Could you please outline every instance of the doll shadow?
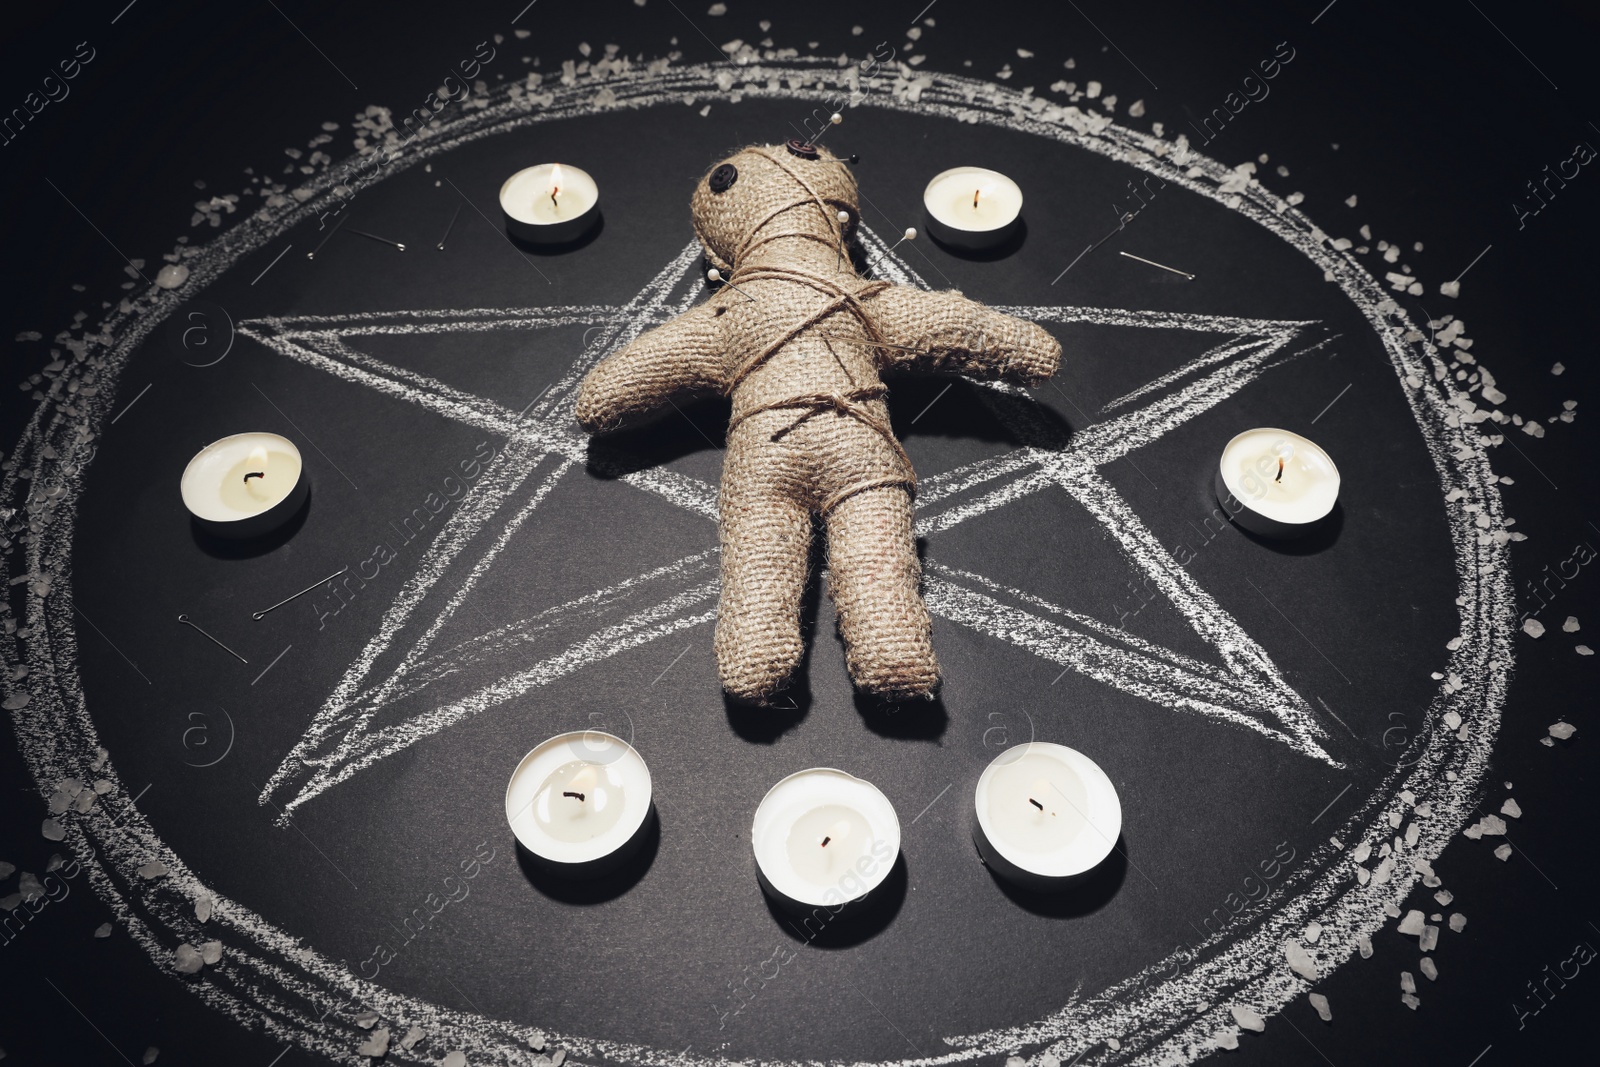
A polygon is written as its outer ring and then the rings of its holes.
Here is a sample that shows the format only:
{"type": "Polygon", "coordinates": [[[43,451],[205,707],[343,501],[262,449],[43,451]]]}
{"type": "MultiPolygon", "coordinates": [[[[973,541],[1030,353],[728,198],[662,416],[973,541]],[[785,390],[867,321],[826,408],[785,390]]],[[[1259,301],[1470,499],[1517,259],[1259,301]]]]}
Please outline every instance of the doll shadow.
{"type": "Polygon", "coordinates": [[[891,422],[897,436],[904,440],[915,436],[971,439],[1051,450],[1065,448],[1073,429],[1055,410],[1031,397],[998,392],[960,378],[932,375],[905,376],[894,378],[890,403],[891,422]]]}
{"type": "Polygon", "coordinates": [[[309,514],[312,493],[308,492],[304,503],[289,519],[276,529],[260,537],[245,539],[239,539],[220,537],[207,531],[196,519],[190,518],[190,531],[194,544],[209,556],[218,559],[245,559],[257,557],[273,551],[289,541],[304,525],[309,514]]]}
{"type": "Polygon", "coordinates": [[[908,875],[903,852],[884,881],[865,898],[833,914],[828,907],[820,906],[808,912],[792,912],[764,894],[768,909],[783,931],[795,941],[825,949],[841,949],[859,945],[876,936],[888,927],[900,911],[907,895],[908,875]]]}
{"type": "Polygon", "coordinates": [[[633,850],[616,868],[596,877],[574,877],[556,872],[518,842],[515,848],[518,864],[528,882],[545,897],[564,903],[582,906],[600,904],[617,898],[637,884],[651,867],[659,851],[661,832],[659,817],[652,803],[646,824],[633,850]]]}
{"type": "Polygon", "coordinates": [[[973,250],[960,249],[945,243],[929,232],[929,236],[938,247],[956,258],[977,262],[991,262],[1009,257],[1021,249],[1027,238],[1027,224],[1025,219],[1019,218],[1016,222],[1015,230],[999,244],[989,248],[973,250]]]}
{"type": "Polygon", "coordinates": [[[559,243],[539,244],[523,240],[506,229],[501,229],[507,238],[519,251],[536,256],[556,256],[580,249],[594,242],[605,229],[605,221],[603,212],[599,212],[595,224],[580,236],[572,240],[559,243]]]}
{"type": "Polygon", "coordinates": [[[1126,838],[1119,838],[1116,848],[1095,868],[1084,876],[1082,880],[1057,891],[1036,891],[1022,888],[1006,880],[985,866],[995,884],[1010,901],[1030,913],[1048,918],[1079,918],[1096,912],[1114,898],[1125,880],[1129,863],[1126,854],[1126,838]]]}
{"type": "Polygon", "coordinates": [[[615,430],[588,438],[586,467],[596,477],[613,479],[662,465],[693,454],[722,450],[730,404],[724,397],[704,397],[677,403],[676,407],[627,423],[615,430]]]}
{"type": "Polygon", "coordinates": [[[768,705],[756,705],[723,693],[725,710],[730,727],[744,741],[771,745],[800,723],[808,712],[813,701],[809,676],[821,591],[821,573],[814,567],[809,573],[800,608],[800,623],[803,652],[788,687],[777,693],[768,705]]]}
{"type": "Polygon", "coordinates": [[[882,737],[903,740],[939,741],[948,728],[949,716],[941,696],[936,695],[929,699],[891,701],[856,689],[853,695],[853,703],[867,728],[882,737]]]}

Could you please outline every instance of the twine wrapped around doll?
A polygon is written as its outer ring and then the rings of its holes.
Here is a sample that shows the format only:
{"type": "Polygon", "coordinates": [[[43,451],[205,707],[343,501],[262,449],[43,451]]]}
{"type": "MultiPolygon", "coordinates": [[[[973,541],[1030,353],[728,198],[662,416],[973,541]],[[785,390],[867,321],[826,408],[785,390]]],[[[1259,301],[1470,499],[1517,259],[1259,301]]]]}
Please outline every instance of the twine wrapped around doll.
{"type": "Polygon", "coordinates": [[[686,392],[723,392],[732,399],[721,492],[722,590],[715,644],[723,686],[734,698],[765,703],[789,681],[803,654],[799,610],[808,574],[814,515],[825,524],[829,583],[851,676],[860,688],[890,699],[931,696],[940,682],[913,536],[915,472],[890,423],[880,370],[919,369],[1036,383],[1056,371],[1061,348],[1047,332],[1030,323],[999,314],[954,292],[933,293],[858,277],[847,251],[850,228],[859,218],[856,184],[846,165],[824,149],[795,143],[745,148],[709,171],[692,194],[693,218],[708,259],[729,281],[704,304],[643,335],[593,369],[580,390],[576,416],[589,431],[604,430],[686,392]]]}

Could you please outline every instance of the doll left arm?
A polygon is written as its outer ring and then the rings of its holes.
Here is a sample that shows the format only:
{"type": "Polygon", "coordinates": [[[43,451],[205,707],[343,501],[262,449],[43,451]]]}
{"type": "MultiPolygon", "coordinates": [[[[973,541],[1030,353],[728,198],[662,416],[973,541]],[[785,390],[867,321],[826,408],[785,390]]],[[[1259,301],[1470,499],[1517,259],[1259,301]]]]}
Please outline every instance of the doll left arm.
{"type": "Polygon", "coordinates": [[[930,292],[897,285],[868,299],[864,305],[887,342],[898,347],[879,350],[883,367],[954,372],[981,379],[1004,378],[1033,386],[1055,374],[1060,365],[1061,347],[1054,337],[1036,324],[997,312],[956,292],[930,292]]]}

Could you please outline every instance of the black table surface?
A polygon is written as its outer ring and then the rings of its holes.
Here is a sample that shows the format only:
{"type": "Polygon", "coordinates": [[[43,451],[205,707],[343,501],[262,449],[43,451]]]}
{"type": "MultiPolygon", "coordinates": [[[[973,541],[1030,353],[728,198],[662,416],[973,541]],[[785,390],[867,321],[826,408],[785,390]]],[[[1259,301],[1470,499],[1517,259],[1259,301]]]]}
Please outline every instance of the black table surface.
{"type": "MultiPolygon", "coordinates": [[[[209,886],[353,972],[380,956],[383,986],[449,1010],[717,1060],[899,1061],[947,1054],[946,1038],[1026,1026],[1161,964],[1276,856],[1286,903],[1333,856],[1327,842],[1397,780],[1459,628],[1457,568],[1438,474],[1374,326],[1296,250],[1227,205],[1169,185],[1123,223],[1128,165],[1032,134],[910,107],[854,107],[825,143],[858,154],[864,224],[889,241],[920,220],[922,183],[947,165],[993,165],[1026,190],[1026,233],[997,256],[959,255],[924,238],[898,248],[894,268],[995,305],[1040,310],[1066,350],[1062,374],[1027,397],[928,376],[892,379],[892,418],[924,481],[1025,446],[1068,448],[1114,422],[1140,443],[1069,490],[1056,486],[935,529],[922,540],[930,581],[1045,613],[1019,590],[1184,664],[1222,665],[1221,640],[1153,587],[1131,529],[1175,555],[1209,617],[1234,620],[1313,724],[1260,709],[1240,721],[1128,683],[1118,663],[1072,672],[999,624],[935,620],[945,686],[934,705],[886,706],[851,692],[829,601],[814,584],[804,612],[809,652],[790,708],[743,710],[720,696],[704,600],[644,636],[529,680],[583,640],[714,574],[715,525],[684,493],[618,477],[650,470],[715,487],[727,404],[698,399],[564,460],[518,442],[511,417],[562,385],[599,327],[703,297],[686,196],[707,165],[738,145],[788,137],[815,103],[712,90],[685,101],[586,115],[470,140],[357,191],[332,237],[313,219],[285,231],[184,293],[236,346],[211,367],[161,325],[129,360],[81,487],[65,589],[80,619],[73,668],[95,729],[152,828],[209,886]],[[778,777],[815,764],[838,766],[878,783],[898,809],[903,858],[867,916],[810,939],[759,894],[748,839],[754,805],[778,777]],[[629,737],[650,762],[660,823],[640,863],[611,881],[576,887],[542,876],[519,855],[502,815],[503,784],[522,753],[551,733],[600,726],[629,737]],[[1031,737],[1081,747],[1107,770],[1124,804],[1120,848],[1088,884],[1061,898],[1027,897],[990,877],[971,847],[973,782],[1001,748],[1031,737]],[[1213,457],[1235,431],[1264,424],[1308,433],[1337,458],[1344,484],[1332,526],[1306,543],[1277,545],[1210,522],[1213,457]],[[297,439],[313,489],[309,511],[283,536],[241,550],[197,535],[174,490],[184,462],[204,442],[250,428],[297,439]],[[603,227],[581,246],[552,253],[511,245],[492,205],[507,173],[548,158],[581,163],[603,188],[603,227]],[[1279,331],[1266,366],[1146,441],[1168,375],[1239,334],[1238,319],[1279,331]],[[322,784],[297,758],[344,684],[376,746],[322,784]],[[472,892],[411,938],[399,924],[474,857],[472,892]],[[373,696],[436,617],[421,680],[407,693],[373,696]],[[365,576],[340,598],[321,588],[255,621],[250,614],[342,567],[365,576]],[[587,615],[574,601],[676,567],[587,615]],[[173,622],[183,613],[238,655],[173,622]],[[306,330],[350,330],[337,350],[306,330]],[[1187,280],[1118,252],[1192,271],[1187,280]]],[[[1590,238],[1597,215],[1590,168],[1530,190],[1600,137],[1589,51],[1597,16],[1576,4],[1401,13],[1360,3],[1135,9],[936,3],[928,8],[622,3],[212,10],[145,3],[7,15],[6,105],[30,101],[62,59],[88,55],[62,97],[7,133],[8,367],[25,387],[0,396],[8,454],[38,405],[27,382],[80,309],[90,324],[158,269],[176,234],[216,240],[261,205],[213,206],[260,174],[295,185],[312,151],[349,155],[352,117],[373,101],[406,113],[483,40],[497,43],[480,76],[496,84],[607,54],[705,64],[733,37],[817,56],[878,54],[1065,102],[1056,82],[1100,83],[1120,124],[1187,132],[1203,153],[1290,194],[1326,233],[1369,247],[1358,259],[1388,290],[1379,240],[1396,245],[1426,291],[1391,293],[1415,323],[1457,315],[1512,411],[1544,426],[1539,438],[1508,424],[1490,456],[1510,530],[1516,616],[1536,611],[1544,637],[1516,633],[1490,768],[1471,800],[1485,814],[1516,798],[1510,859],[1458,834],[1433,865],[1455,900],[1443,908],[1419,885],[1407,906],[1468,916],[1434,951],[1438,979],[1421,977],[1416,942],[1387,927],[1314,987],[1334,1005],[1329,1025],[1299,996],[1230,1054],[1252,1063],[1522,1063],[1592,1050],[1593,975],[1549,979],[1581,942],[1593,943],[1592,659],[1582,654],[1596,582],[1574,547],[1596,544],[1590,238]],[[1203,146],[1196,130],[1262,60],[1292,52],[1276,78],[1203,146]],[[1400,1002],[1402,969],[1422,986],[1416,1011],[1400,1002]],[[1559,720],[1579,727],[1571,740],[1538,743],[1559,720]]],[[[111,921],[107,890],[79,879],[4,945],[0,1048],[19,1063],[176,1062],[303,1063],[325,1058],[249,1020],[216,1011],[111,921]]],[[[0,771],[16,790],[0,818],[1,897],[70,848],[39,836],[50,793],[7,730],[0,771]]],[[[1085,1062],[1155,1062],[1134,1043],[1092,1049],[1085,1062]]],[[[9,587],[16,618],[36,590],[9,587]]]]}

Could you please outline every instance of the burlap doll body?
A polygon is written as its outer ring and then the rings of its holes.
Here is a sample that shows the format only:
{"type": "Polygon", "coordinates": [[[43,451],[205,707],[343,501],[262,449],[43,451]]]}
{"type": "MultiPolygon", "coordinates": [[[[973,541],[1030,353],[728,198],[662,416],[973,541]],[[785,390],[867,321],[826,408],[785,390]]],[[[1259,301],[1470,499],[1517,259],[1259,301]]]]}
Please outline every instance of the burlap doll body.
{"type": "Polygon", "coordinates": [[[680,393],[719,391],[732,399],[721,492],[722,589],[715,644],[723,686],[735,698],[762,703],[785,685],[804,653],[798,611],[807,579],[814,514],[825,521],[830,595],[835,604],[851,677],[861,689],[892,699],[931,696],[939,681],[913,536],[914,470],[890,427],[880,370],[913,368],[1035,383],[1054,373],[1061,357],[1059,343],[1036,325],[996,313],[954,292],[932,293],[859,277],[844,245],[859,218],[856,185],[846,165],[823,150],[794,144],[746,148],[708,173],[693,192],[693,222],[710,260],[728,280],[707,302],[644,335],[594,368],[581,386],[576,417],[591,432],[610,428],[626,416],[654,409],[680,393]]]}

